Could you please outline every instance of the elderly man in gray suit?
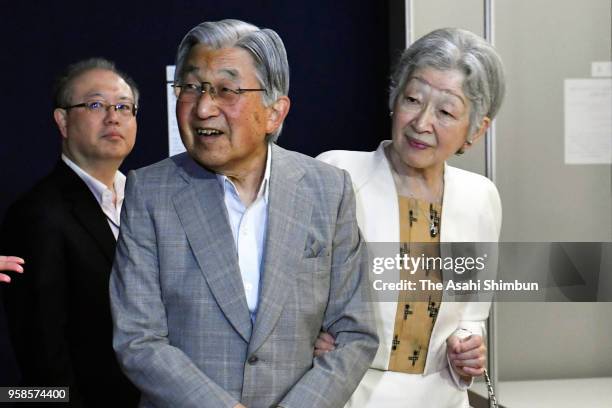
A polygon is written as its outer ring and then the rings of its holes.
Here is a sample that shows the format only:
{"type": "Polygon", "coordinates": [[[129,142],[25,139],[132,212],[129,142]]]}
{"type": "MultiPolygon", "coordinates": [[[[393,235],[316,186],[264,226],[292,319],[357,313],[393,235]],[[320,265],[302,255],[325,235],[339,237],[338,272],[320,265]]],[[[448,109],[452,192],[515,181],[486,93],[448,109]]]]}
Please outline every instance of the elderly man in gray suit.
{"type": "Polygon", "coordinates": [[[356,223],[354,197],[349,174],[300,154],[285,150],[274,144],[289,109],[289,68],[283,43],[276,32],[236,20],[203,23],[190,30],[179,46],[176,65],[177,117],[182,140],[188,152],[133,172],[128,176],[121,230],[110,287],[115,330],[114,346],[125,373],[142,392],[142,407],[286,407],[343,407],[372,360],[378,344],[367,289],[367,252],[356,223]],[[337,338],[337,349],[313,360],[314,343],[321,328],[337,338]]]}

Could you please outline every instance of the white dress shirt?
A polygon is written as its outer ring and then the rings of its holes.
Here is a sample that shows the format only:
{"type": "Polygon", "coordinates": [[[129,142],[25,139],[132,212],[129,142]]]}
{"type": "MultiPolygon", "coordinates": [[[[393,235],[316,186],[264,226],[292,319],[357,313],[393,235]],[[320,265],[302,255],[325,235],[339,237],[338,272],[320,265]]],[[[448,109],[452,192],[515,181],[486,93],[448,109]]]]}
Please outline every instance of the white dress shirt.
{"type": "Polygon", "coordinates": [[[105,184],[88,174],[66,156],[62,153],[61,159],[67,165],[83,180],[94,196],[106,216],[108,223],[116,239],[118,238],[120,223],[120,216],[122,205],[124,198],[124,192],[126,180],[126,176],[119,171],[116,172],[114,180],[114,187],[116,195],[116,204],[113,203],[113,192],[105,184]]]}
{"type": "Polygon", "coordinates": [[[233,182],[223,174],[216,174],[224,193],[224,200],[238,255],[239,264],[248,307],[251,314],[251,320],[255,321],[258,303],[261,270],[266,236],[267,215],[269,191],[268,187],[270,175],[271,151],[270,145],[268,145],[266,165],[263,179],[259,187],[256,199],[246,208],[243,203],[233,182]]]}

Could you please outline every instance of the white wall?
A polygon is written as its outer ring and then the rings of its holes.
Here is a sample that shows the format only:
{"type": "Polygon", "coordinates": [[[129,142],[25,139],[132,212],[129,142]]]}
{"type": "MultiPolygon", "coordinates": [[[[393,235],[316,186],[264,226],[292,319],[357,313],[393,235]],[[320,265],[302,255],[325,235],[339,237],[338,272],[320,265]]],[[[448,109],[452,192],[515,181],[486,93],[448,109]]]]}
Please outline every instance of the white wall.
{"type": "MultiPolygon", "coordinates": [[[[563,78],[590,78],[591,61],[611,60],[611,0],[496,0],[494,20],[495,43],[504,61],[507,75],[507,95],[497,121],[497,146],[496,155],[497,183],[504,209],[502,241],[515,242],[587,241],[612,242],[611,165],[564,165],[564,148],[563,78]]],[[[497,336],[498,367],[500,380],[514,380],[612,376],[612,303],[499,303],[498,307],[497,336]]],[[[478,0],[413,0],[415,39],[436,28],[454,26],[468,29],[482,35],[484,16],[483,2],[478,0]]],[[[452,160],[453,165],[484,174],[484,150],[482,141],[480,147],[463,156],[452,160]]]]}

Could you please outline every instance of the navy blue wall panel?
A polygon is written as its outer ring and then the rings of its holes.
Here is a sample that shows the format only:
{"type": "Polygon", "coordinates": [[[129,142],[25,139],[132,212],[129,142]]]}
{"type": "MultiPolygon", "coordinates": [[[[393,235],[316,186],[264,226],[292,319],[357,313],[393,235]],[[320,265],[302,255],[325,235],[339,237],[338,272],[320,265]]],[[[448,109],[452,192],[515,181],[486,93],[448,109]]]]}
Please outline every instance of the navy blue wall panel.
{"type": "Polygon", "coordinates": [[[284,40],[288,53],[291,71],[290,95],[292,106],[279,142],[282,146],[312,155],[334,148],[372,150],[388,133],[389,126],[386,106],[387,80],[389,74],[387,4],[379,1],[317,0],[304,2],[290,1],[182,1],[161,3],[113,2],[13,2],[2,7],[0,30],[3,46],[0,63],[2,75],[0,166],[3,187],[0,191],[0,218],[18,193],[28,188],[52,167],[59,155],[59,134],[52,120],[51,88],[54,78],[67,64],[86,57],[102,56],[113,60],[135,79],[142,91],[138,136],[135,148],[124,164],[123,171],[149,164],[167,156],[167,125],[165,79],[165,66],[173,64],[177,45],[188,29],[204,20],[237,18],[276,30],[284,40]]]}

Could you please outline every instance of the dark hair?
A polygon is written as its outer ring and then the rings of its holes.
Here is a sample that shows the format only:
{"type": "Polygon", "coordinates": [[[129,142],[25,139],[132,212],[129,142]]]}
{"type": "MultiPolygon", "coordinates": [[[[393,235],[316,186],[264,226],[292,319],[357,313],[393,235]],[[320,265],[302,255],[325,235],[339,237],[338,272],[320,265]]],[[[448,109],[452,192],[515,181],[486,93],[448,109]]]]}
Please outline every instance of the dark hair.
{"type": "Polygon", "coordinates": [[[54,100],[55,108],[59,108],[68,106],[72,104],[72,86],[74,79],[89,71],[97,69],[111,71],[123,79],[128,85],[133,93],[135,105],[138,105],[139,93],[137,86],[133,79],[123,72],[117,69],[114,63],[104,58],[97,57],[82,60],[68,66],[57,78],[54,84],[54,100]]]}

